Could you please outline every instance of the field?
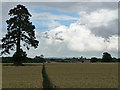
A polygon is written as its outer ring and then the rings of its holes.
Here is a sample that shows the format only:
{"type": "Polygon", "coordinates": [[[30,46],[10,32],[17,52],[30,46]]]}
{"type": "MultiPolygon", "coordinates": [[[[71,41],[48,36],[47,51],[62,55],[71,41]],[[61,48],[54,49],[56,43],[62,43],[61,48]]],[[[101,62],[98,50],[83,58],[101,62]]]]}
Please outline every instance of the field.
{"type": "Polygon", "coordinates": [[[42,88],[42,75],[41,71],[42,69],[42,65],[37,65],[39,66],[3,66],[2,69],[3,70],[2,73],[2,88],[42,88]]]}
{"type": "Polygon", "coordinates": [[[59,88],[117,88],[118,86],[118,64],[109,64],[105,63],[107,64],[46,64],[46,71],[49,78],[53,85],[57,86],[59,88]]]}
{"type": "MultiPolygon", "coordinates": [[[[97,64],[93,63],[56,63],[48,63],[44,66],[46,67],[46,72],[50,80],[53,85],[59,88],[117,88],[118,86],[118,64],[102,63],[97,64]]],[[[36,64],[26,64],[26,66],[10,66],[10,64],[6,64],[9,66],[7,66],[4,64],[2,68],[2,87],[5,88],[43,88],[42,82],[43,84],[42,69],[42,65],[38,63],[36,64]]]]}

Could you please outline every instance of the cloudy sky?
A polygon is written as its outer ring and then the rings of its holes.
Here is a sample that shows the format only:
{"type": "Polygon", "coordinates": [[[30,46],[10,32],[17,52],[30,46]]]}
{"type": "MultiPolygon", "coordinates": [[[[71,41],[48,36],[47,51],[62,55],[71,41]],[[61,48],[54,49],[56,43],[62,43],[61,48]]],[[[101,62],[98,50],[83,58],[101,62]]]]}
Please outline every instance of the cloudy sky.
{"type": "MultiPolygon", "coordinates": [[[[8,15],[9,10],[13,8],[18,4],[22,4],[26,6],[31,14],[32,14],[31,20],[36,27],[35,32],[36,30],[36,34],[37,40],[38,40],[40,41],[39,45],[37,49],[31,48],[27,53],[29,57],[34,57],[34,56],[43,54],[46,57],[74,57],[72,56],[81,57],[79,56],[89,57],[89,58],[94,56],[98,57],[102,57],[102,53],[105,52],[109,52],[112,56],[117,57],[118,55],[118,3],[116,2],[65,2],[39,2],[23,3],[25,2],[17,3],[14,2],[10,3],[5,2],[3,3],[2,4],[2,31],[3,37],[6,32],[7,32],[6,28],[7,26],[5,22],[6,20],[10,18],[8,15]]],[[[26,50],[24,47],[22,49],[26,50]]],[[[11,55],[13,54],[11,51],[11,55]]]]}

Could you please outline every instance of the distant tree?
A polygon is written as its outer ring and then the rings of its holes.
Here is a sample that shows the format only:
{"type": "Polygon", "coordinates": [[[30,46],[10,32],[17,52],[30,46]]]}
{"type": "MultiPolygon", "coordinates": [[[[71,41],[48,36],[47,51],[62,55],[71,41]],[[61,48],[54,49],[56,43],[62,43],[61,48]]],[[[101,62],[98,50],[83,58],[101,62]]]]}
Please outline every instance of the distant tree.
{"type": "Polygon", "coordinates": [[[35,58],[34,59],[39,63],[43,63],[47,61],[44,59],[44,55],[42,54],[39,56],[35,56],[35,58]]]}
{"type": "Polygon", "coordinates": [[[8,31],[5,37],[3,37],[2,42],[3,43],[2,46],[3,49],[1,54],[10,54],[10,50],[15,50],[16,47],[16,51],[14,55],[13,56],[13,57],[17,57],[18,58],[14,58],[14,64],[18,66],[18,65],[22,65],[22,60],[21,58],[22,54],[21,52],[23,51],[21,47],[21,41],[23,41],[23,47],[24,45],[27,49],[28,51],[30,48],[30,46],[36,48],[37,48],[39,41],[36,40],[35,34],[34,30],[35,28],[34,24],[33,26],[31,21],[30,23],[30,19],[31,15],[28,11],[26,7],[22,5],[17,5],[17,7],[14,7],[16,8],[10,10],[8,14],[8,15],[13,16],[8,20],[6,21],[7,25],[8,23],[7,30],[8,31]]]}
{"type": "Polygon", "coordinates": [[[111,62],[112,60],[112,58],[110,54],[106,52],[103,53],[102,61],[105,62],[111,62]]]}
{"type": "Polygon", "coordinates": [[[114,57],[112,59],[113,62],[118,62],[118,59],[114,57]]]}
{"type": "Polygon", "coordinates": [[[78,60],[79,61],[83,61],[84,59],[82,55],[78,60]]]}
{"type": "Polygon", "coordinates": [[[83,57],[83,56],[81,56],[80,58],[82,61],[83,57]]]}
{"type": "Polygon", "coordinates": [[[92,57],[90,61],[93,62],[97,62],[99,60],[95,57],[92,57]]]}
{"type": "Polygon", "coordinates": [[[73,57],[73,61],[74,60],[77,58],[73,57]]]}
{"type": "Polygon", "coordinates": [[[0,43],[0,49],[2,49],[2,45],[0,43]]]}
{"type": "Polygon", "coordinates": [[[44,58],[44,55],[42,54],[39,56],[42,58],[44,58]]]}
{"type": "Polygon", "coordinates": [[[118,58],[118,62],[120,62],[120,58],[118,58]]]}
{"type": "Polygon", "coordinates": [[[82,63],[84,63],[84,60],[82,60],[82,63]]]}
{"type": "Polygon", "coordinates": [[[44,58],[44,55],[42,54],[39,56],[35,56],[35,58],[44,58]]]}

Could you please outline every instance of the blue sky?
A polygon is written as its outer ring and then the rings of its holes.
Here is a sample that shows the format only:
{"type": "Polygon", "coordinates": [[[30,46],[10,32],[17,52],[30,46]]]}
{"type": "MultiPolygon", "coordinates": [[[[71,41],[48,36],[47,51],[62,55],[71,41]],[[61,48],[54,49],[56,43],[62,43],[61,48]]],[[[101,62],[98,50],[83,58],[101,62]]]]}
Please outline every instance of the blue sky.
{"type": "MultiPolygon", "coordinates": [[[[75,11],[73,12],[67,12],[58,10],[55,8],[47,8],[40,6],[42,7],[38,6],[40,7],[35,7],[31,10],[32,12],[30,13],[40,13],[38,14],[45,13],[52,13],[50,14],[59,15],[57,16],[61,15],[72,16],[70,17],[80,18],[80,15],[77,14],[79,13],[75,11]]],[[[46,25],[43,23],[50,24],[51,22],[51,20],[49,19],[45,20],[32,20],[32,21],[36,27],[36,31],[41,32],[46,31],[44,30],[49,30],[52,28],[50,28],[46,25]]],[[[57,22],[62,25],[68,26],[72,23],[76,22],[78,20],[62,20],[54,19],[55,22],[57,22]]],[[[58,27],[56,26],[57,27],[52,27],[54,28],[58,27]]]]}
{"type": "Polygon", "coordinates": [[[58,15],[66,15],[75,17],[79,17],[78,13],[77,12],[77,11],[68,12],[57,10],[59,9],[53,8],[48,8],[40,6],[39,7],[35,7],[32,11],[34,12],[41,13],[46,12],[58,15]]]}
{"type": "Polygon", "coordinates": [[[76,22],[78,20],[54,20],[56,21],[63,25],[68,26],[72,23],[76,22]]]}

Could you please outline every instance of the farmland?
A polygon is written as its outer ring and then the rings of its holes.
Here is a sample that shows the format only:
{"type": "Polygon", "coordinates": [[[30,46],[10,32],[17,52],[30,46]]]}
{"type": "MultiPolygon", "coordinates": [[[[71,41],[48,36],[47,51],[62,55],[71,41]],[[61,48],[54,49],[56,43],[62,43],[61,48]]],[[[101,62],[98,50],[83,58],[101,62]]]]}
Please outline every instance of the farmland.
{"type": "Polygon", "coordinates": [[[59,88],[117,88],[118,86],[118,64],[47,64],[46,67],[46,71],[49,78],[53,85],[58,87],[59,88]]]}
{"type": "MultiPolygon", "coordinates": [[[[53,85],[59,88],[117,88],[118,86],[118,64],[110,63],[46,63],[45,66],[46,72],[49,79],[52,84],[53,85]]],[[[36,63],[33,64],[25,64],[25,66],[12,66],[9,64],[4,64],[2,68],[2,88],[43,88],[42,82],[43,84],[42,69],[42,64],[36,63]]]]}
{"type": "Polygon", "coordinates": [[[42,65],[38,65],[40,66],[16,66],[18,67],[14,66],[3,66],[2,69],[3,70],[2,73],[2,88],[42,88],[42,75],[41,71],[42,69],[42,65]]]}

